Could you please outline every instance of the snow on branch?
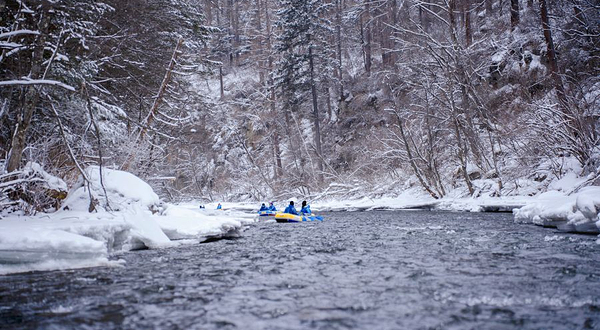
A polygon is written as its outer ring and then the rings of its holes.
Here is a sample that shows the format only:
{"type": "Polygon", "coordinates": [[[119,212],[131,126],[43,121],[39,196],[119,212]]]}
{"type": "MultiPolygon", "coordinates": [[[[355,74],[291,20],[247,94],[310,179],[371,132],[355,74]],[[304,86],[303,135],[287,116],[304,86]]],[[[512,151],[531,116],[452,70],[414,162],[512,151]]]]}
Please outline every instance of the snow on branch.
{"type": "Polygon", "coordinates": [[[221,61],[216,61],[207,59],[203,61],[206,62],[206,63],[218,66],[222,66],[223,64],[223,62],[221,61]]]}
{"type": "Polygon", "coordinates": [[[20,6],[21,7],[20,12],[27,14],[34,14],[35,12],[28,7],[27,4],[23,3],[24,2],[20,0],[16,0],[17,4],[18,2],[20,6]]]}
{"type": "Polygon", "coordinates": [[[58,81],[52,80],[37,80],[33,79],[31,80],[16,80],[0,81],[0,86],[21,85],[51,85],[61,87],[70,91],[75,91],[77,90],[73,87],[64,83],[58,81]]]}
{"type": "Polygon", "coordinates": [[[17,48],[22,46],[21,44],[10,42],[0,42],[0,48],[12,49],[17,48]]]}
{"type": "Polygon", "coordinates": [[[4,182],[0,183],[0,189],[4,189],[4,188],[13,186],[24,183],[41,182],[45,181],[44,180],[40,178],[26,178],[22,179],[18,179],[6,182],[4,182]]]}
{"type": "Polygon", "coordinates": [[[39,32],[37,31],[22,29],[24,30],[18,30],[9,32],[1,33],[0,34],[0,39],[8,38],[13,36],[24,35],[39,35],[39,32]]]}

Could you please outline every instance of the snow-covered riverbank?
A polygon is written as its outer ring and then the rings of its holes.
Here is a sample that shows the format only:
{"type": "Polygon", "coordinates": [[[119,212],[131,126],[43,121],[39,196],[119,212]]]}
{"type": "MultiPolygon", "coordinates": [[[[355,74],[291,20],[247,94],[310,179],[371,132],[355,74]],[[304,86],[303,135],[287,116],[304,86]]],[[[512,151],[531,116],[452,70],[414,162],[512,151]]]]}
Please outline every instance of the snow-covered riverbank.
{"type": "MultiPolygon", "coordinates": [[[[120,253],[131,250],[165,248],[186,244],[195,244],[208,238],[239,234],[245,225],[256,221],[255,216],[259,203],[223,203],[223,210],[216,210],[216,203],[207,204],[203,210],[198,202],[176,204],[163,204],[150,186],[140,179],[126,172],[105,169],[101,186],[98,167],[91,167],[86,170],[89,185],[82,180],[72,189],[60,210],[53,213],[39,213],[34,216],[3,214],[0,223],[0,274],[37,270],[65,269],[96,266],[120,266],[123,262],[115,258],[120,253]],[[94,212],[89,212],[90,196],[97,200],[94,212]]],[[[418,209],[428,209],[477,212],[494,211],[514,212],[517,222],[549,226],[558,226],[563,231],[597,233],[600,226],[600,187],[586,187],[571,195],[563,189],[547,192],[538,196],[516,196],[467,198],[449,197],[439,200],[434,199],[417,189],[410,189],[395,197],[366,198],[347,200],[337,199],[310,201],[313,212],[418,209]]],[[[283,210],[289,201],[275,201],[278,209],[283,210]]]]}

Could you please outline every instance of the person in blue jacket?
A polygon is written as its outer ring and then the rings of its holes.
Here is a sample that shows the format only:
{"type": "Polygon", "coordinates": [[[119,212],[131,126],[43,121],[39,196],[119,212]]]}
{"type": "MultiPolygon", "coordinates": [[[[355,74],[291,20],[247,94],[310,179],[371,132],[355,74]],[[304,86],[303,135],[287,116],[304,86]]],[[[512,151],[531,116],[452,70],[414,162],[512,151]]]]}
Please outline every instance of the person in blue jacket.
{"type": "Polygon", "coordinates": [[[269,206],[268,209],[268,210],[273,211],[277,211],[276,207],[275,207],[273,202],[271,201],[269,206]]]}
{"type": "Polygon", "coordinates": [[[295,215],[299,215],[299,214],[295,208],[294,206],[294,202],[292,201],[290,201],[290,203],[286,208],[284,211],[284,213],[287,213],[295,215]]]}
{"type": "Polygon", "coordinates": [[[264,211],[268,210],[268,209],[265,204],[266,203],[262,203],[261,207],[260,208],[259,213],[260,211],[264,211]]]}
{"type": "Polygon", "coordinates": [[[223,209],[222,208],[221,202],[220,204],[219,202],[216,209],[219,210],[223,209]]]}
{"type": "Polygon", "coordinates": [[[303,201],[302,203],[302,207],[300,212],[304,215],[308,215],[312,214],[310,207],[310,205],[308,205],[306,201],[303,201]]]}

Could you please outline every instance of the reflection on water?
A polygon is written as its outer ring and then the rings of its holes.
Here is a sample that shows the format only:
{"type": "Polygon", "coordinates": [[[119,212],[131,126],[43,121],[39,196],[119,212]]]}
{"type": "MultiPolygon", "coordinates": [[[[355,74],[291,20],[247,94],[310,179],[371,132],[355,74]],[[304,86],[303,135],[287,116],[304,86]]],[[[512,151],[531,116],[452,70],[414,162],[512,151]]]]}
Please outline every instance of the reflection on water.
{"type": "Polygon", "coordinates": [[[513,224],[511,215],[431,212],[363,212],[326,214],[325,222],[292,224],[260,223],[244,232],[240,238],[172,249],[139,251],[119,256],[127,261],[125,268],[98,268],[67,271],[8,275],[0,277],[0,327],[15,329],[87,328],[162,329],[517,329],[600,329],[600,248],[595,243],[596,237],[557,233],[549,229],[513,224]]]}

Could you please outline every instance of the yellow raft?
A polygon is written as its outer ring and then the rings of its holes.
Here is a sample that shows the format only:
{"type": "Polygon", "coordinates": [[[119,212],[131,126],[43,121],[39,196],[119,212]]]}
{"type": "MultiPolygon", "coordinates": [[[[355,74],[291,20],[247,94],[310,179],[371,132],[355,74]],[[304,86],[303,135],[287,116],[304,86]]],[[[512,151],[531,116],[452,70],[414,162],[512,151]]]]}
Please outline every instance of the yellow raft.
{"type": "Polygon", "coordinates": [[[282,223],[287,222],[300,222],[319,221],[323,221],[323,217],[322,216],[308,215],[297,215],[286,213],[281,213],[279,212],[275,214],[275,220],[282,223]]]}

